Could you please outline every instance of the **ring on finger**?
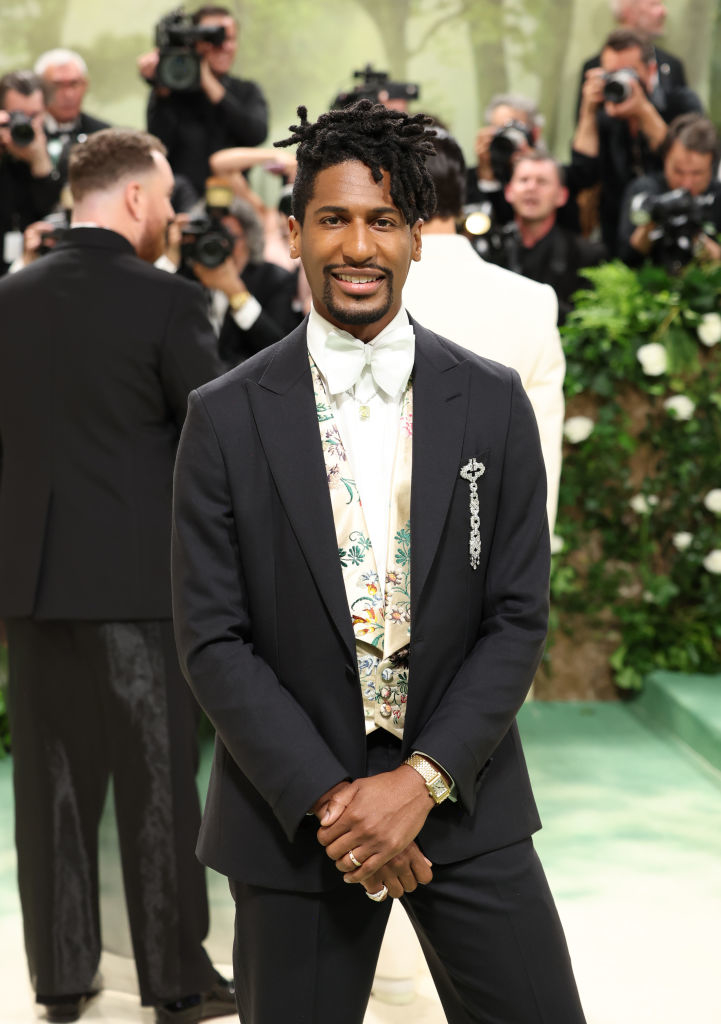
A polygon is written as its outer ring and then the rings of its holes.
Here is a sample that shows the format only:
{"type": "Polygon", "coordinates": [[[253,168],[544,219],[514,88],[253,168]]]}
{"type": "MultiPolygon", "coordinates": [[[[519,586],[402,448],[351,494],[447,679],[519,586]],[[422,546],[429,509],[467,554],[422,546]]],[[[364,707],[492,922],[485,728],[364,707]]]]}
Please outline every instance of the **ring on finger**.
{"type": "Polygon", "coordinates": [[[362,868],[362,862],[358,860],[354,854],[353,850],[350,850],[348,855],[353,865],[357,868],[362,868]]]}
{"type": "Polygon", "coordinates": [[[388,892],[388,887],[384,884],[380,890],[375,893],[371,893],[366,890],[366,896],[370,899],[375,902],[381,902],[387,898],[388,892]]]}

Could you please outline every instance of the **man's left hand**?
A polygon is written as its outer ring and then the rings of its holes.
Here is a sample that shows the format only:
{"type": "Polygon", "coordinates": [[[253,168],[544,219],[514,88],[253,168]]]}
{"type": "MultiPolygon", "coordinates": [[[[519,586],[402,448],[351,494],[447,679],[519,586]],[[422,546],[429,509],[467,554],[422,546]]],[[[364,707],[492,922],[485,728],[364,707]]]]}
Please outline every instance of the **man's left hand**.
{"type": "Polygon", "coordinates": [[[348,855],[351,850],[362,866],[351,872],[348,880],[361,883],[372,878],[393,858],[406,849],[419,833],[434,803],[420,774],[409,765],[401,765],[395,770],[352,782],[329,801],[317,835],[319,841],[332,861],[352,865],[348,855]]]}

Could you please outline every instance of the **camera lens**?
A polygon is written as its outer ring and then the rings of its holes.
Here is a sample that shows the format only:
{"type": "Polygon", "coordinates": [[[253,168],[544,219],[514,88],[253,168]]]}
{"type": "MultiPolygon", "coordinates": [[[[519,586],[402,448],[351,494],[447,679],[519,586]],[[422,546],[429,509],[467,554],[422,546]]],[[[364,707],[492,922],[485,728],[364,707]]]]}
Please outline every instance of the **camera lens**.
{"type": "Polygon", "coordinates": [[[9,125],[10,137],[17,147],[25,147],[31,144],[35,137],[34,129],[30,118],[26,115],[19,112],[15,112],[10,115],[9,125]]]}
{"type": "Polygon", "coordinates": [[[159,61],[156,75],[159,83],[167,88],[177,91],[187,91],[197,87],[199,80],[199,62],[197,57],[193,52],[180,48],[177,52],[169,51],[162,55],[159,61]]]}

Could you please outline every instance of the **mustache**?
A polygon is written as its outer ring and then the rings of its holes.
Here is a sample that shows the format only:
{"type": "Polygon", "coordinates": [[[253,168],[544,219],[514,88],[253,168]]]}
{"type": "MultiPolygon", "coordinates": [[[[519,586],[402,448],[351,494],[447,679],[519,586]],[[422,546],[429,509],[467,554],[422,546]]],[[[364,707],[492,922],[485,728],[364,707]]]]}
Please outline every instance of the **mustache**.
{"type": "Polygon", "coordinates": [[[345,263],[343,264],[330,264],[323,267],[323,274],[328,275],[334,272],[340,272],[338,271],[349,272],[355,270],[361,271],[376,270],[383,274],[391,281],[393,277],[393,270],[376,263],[364,263],[361,265],[355,266],[345,263]]]}

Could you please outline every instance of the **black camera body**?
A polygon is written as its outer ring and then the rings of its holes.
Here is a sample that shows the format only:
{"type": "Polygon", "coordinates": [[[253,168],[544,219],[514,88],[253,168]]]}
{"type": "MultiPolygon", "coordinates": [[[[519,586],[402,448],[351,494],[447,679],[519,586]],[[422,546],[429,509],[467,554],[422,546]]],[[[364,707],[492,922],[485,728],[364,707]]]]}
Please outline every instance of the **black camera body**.
{"type": "Polygon", "coordinates": [[[366,98],[378,103],[380,94],[387,93],[387,99],[417,100],[420,96],[420,86],[414,83],[392,81],[388,72],[375,70],[369,63],[365,68],[353,72],[353,78],[362,80],[353,89],[339,93],[331,105],[335,109],[347,107],[360,100],[366,98]]]}
{"type": "Polygon", "coordinates": [[[155,79],[156,84],[176,92],[197,91],[200,86],[200,70],[201,58],[197,53],[195,47],[198,42],[207,42],[215,46],[221,46],[225,39],[225,28],[221,26],[199,26],[194,24],[183,8],[179,7],[160,19],[155,30],[155,43],[159,52],[159,57],[155,79]]]}
{"type": "Polygon", "coordinates": [[[492,171],[497,181],[504,185],[508,184],[512,175],[514,155],[525,145],[533,146],[533,135],[531,130],[525,123],[518,120],[512,119],[500,126],[492,137],[489,148],[489,155],[492,171]]]}
{"type": "Polygon", "coordinates": [[[196,262],[209,269],[217,268],[232,254],[235,242],[234,238],[221,220],[224,211],[215,212],[192,219],[182,228],[181,251],[183,261],[186,265],[196,262]]]}
{"type": "Polygon", "coordinates": [[[630,215],[631,222],[637,226],[653,223],[656,227],[651,236],[660,262],[670,271],[675,272],[691,260],[694,254],[694,244],[698,235],[703,232],[713,236],[716,230],[708,212],[716,200],[713,194],[692,195],[687,189],[675,189],[661,194],[638,193],[632,200],[630,215]]]}
{"type": "Polygon", "coordinates": [[[35,133],[31,118],[27,115],[19,111],[10,112],[9,119],[7,124],[12,141],[18,148],[24,148],[30,145],[35,139],[35,133]]]}
{"type": "Polygon", "coordinates": [[[64,240],[68,233],[70,225],[70,210],[65,210],[48,214],[42,219],[51,225],[50,229],[41,233],[41,243],[37,250],[39,255],[43,255],[49,253],[57,242],[64,240]]]}
{"type": "Polygon", "coordinates": [[[603,75],[603,96],[605,101],[614,104],[619,104],[630,98],[632,94],[632,83],[635,81],[640,81],[638,74],[631,68],[625,68],[612,72],[608,72],[603,75]]]}

